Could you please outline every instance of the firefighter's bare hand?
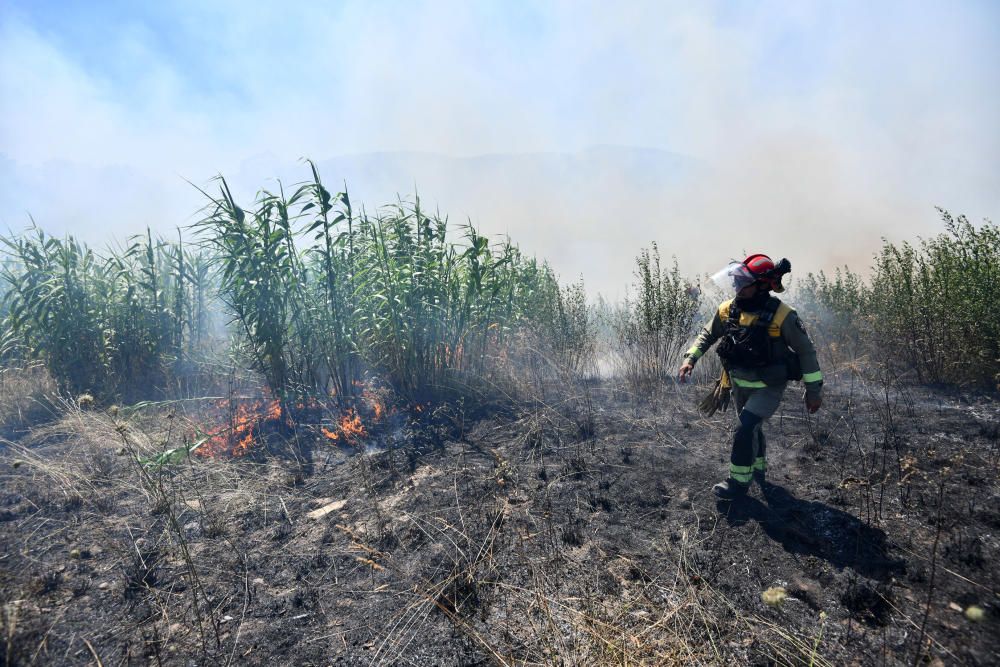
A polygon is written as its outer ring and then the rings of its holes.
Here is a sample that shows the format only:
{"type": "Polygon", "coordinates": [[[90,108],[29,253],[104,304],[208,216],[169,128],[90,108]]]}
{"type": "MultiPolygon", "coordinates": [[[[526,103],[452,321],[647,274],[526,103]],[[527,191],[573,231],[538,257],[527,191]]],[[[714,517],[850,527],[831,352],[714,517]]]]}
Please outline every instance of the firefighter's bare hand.
{"type": "Polygon", "coordinates": [[[685,361],[683,365],[680,367],[678,375],[681,382],[686,382],[690,377],[693,371],[694,365],[688,361],[685,361]]]}
{"type": "Polygon", "coordinates": [[[810,414],[816,413],[820,408],[822,404],[822,397],[812,397],[807,395],[805,398],[805,404],[807,409],[810,414]]]}

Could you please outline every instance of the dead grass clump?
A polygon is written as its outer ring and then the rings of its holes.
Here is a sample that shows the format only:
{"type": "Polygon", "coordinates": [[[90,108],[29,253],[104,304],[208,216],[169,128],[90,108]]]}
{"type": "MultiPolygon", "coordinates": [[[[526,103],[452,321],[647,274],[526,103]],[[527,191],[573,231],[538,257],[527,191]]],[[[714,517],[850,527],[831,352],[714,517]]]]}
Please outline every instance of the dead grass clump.
{"type": "Polygon", "coordinates": [[[16,432],[26,430],[31,427],[54,419],[58,413],[55,384],[47,370],[41,365],[30,365],[25,367],[17,366],[0,367],[0,435],[5,431],[12,435],[16,432]]]}

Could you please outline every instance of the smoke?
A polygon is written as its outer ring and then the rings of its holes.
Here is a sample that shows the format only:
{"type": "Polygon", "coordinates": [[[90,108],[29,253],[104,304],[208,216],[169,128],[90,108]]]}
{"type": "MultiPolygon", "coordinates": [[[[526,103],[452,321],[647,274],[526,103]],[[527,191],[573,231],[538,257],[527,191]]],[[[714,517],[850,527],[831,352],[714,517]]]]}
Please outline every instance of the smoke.
{"type": "Polygon", "coordinates": [[[883,236],[896,240],[937,233],[936,204],[981,219],[1000,211],[1000,76],[1000,12],[993,3],[751,3],[631,3],[613,10],[600,3],[550,3],[539,6],[456,2],[304,4],[246,11],[242,3],[159,4],[154,8],[67,7],[56,10],[14,1],[0,7],[0,227],[23,229],[30,215],[52,234],[72,233],[97,243],[139,232],[147,225],[167,233],[190,222],[205,200],[184,178],[203,186],[221,171],[248,204],[257,188],[304,179],[303,155],[317,160],[331,188],[346,181],[355,200],[374,206],[419,187],[424,204],[495,235],[509,234],[527,252],[545,257],[567,281],[583,275],[590,289],[618,297],[631,277],[634,255],[654,242],[689,275],[707,273],[746,250],[790,257],[797,273],[841,265],[865,268],[883,236]]]}

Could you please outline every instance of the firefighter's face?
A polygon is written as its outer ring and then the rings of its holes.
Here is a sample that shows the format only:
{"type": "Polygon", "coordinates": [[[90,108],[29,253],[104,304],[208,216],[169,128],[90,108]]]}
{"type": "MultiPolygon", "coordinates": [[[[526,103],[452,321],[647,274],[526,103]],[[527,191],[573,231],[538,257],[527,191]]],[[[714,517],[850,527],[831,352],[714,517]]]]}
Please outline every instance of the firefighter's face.
{"type": "Polygon", "coordinates": [[[743,288],[739,291],[737,296],[741,299],[745,299],[753,297],[758,291],[758,286],[756,282],[743,288]]]}

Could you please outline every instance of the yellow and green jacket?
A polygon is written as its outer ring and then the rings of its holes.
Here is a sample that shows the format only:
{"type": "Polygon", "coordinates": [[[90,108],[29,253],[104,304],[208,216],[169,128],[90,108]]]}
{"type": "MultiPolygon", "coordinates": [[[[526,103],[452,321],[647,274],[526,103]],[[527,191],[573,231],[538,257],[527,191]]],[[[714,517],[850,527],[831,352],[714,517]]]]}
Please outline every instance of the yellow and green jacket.
{"type": "MultiPolygon", "coordinates": [[[[795,310],[781,302],[768,328],[769,339],[776,350],[772,357],[781,362],[758,368],[747,368],[733,367],[728,371],[733,386],[744,388],[759,388],[784,384],[787,380],[787,369],[783,359],[789,354],[797,355],[802,371],[807,394],[818,397],[821,393],[823,378],[819,365],[815,348],[795,310]]],[[[720,305],[709,322],[701,330],[694,344],[684,357],[693,364],[724,334],[724,325],[729,316],[732,299],[720,305]]],[[[740,312],[740,326],[752,326],[759,316],[756,312],[740,312]]]]}

